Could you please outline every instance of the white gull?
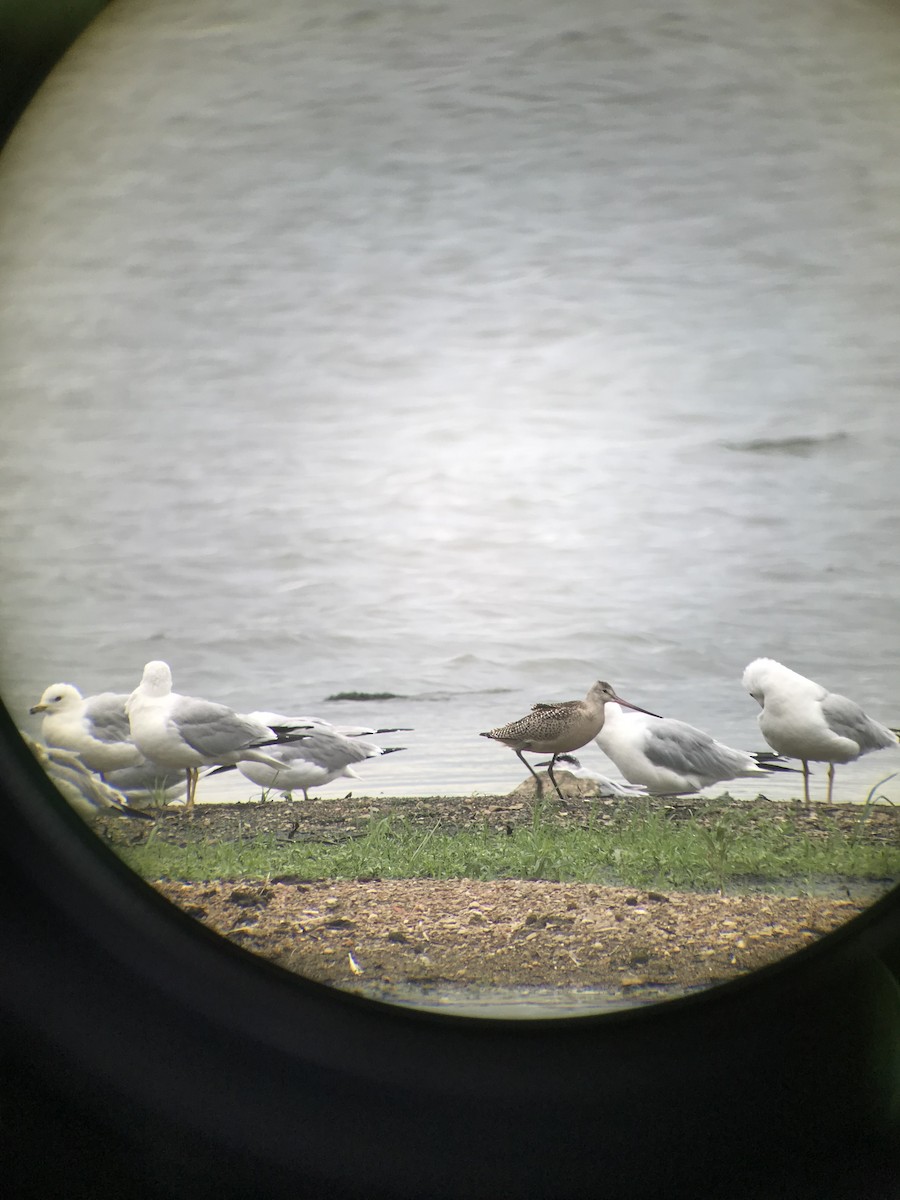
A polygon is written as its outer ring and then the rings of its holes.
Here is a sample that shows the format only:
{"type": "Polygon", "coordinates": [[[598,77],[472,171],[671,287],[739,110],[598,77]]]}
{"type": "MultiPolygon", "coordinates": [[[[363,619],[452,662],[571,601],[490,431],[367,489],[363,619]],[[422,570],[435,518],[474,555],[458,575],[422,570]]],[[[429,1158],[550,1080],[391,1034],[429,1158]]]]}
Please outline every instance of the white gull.
{"type": "Polygon", "coordinates": [[[276,790],[289,795],[295,790],[302,791],[304,800],[308,800],[307,789],[321,786],[341,777],[360,778],[353,767],[368,759],[379,757],[403,749],[402,747],[381,747],[371,742],[362,741],[327,728],[318,728],[294,742],[269,748],[268,756],[279,761],[277,768],[259,761],[239,760],[237,764],[239,770],[245,777],[265,790],[276,790]]]}
{"type": "Polygon", "coordinates": [[[606,702],[604,726],[594,740],[630,783],[643,786],[652,795],[690,794],[712,785],[739,777],[766,776],[775,771],[792,769],[771,761],[775,756],[759,755],[729,747],[701,729],[676,719],[650,716],[637,712],[624,712],[617,703],[606,702]]]}
{"type": "Polygon", "coordinates": [[[125,703],[132,737],[140,752],[163,767],[180,768],[186,772],[187,791],[186,810],[193,809],[200,767],[207,765],[236,765],[240,759],[263,762],[280,770],[282,764],[262,749],[278,739],[272,730],[264,724],[247,718],[224,705],[204,699],[178,694],[172,690],[172,673],[167,663],[155,659],[145,665],[141,682],[125,703]]]}
{"type": "Polygon", "coordinates": [[[835,763],[848,763],[867,753],[898,745],[897,734],[868,716],[857,703],[799,674],[771,658],[758,658],[747,666],[743,675],[743,685],[762,708],[758,721],[763,736],[770,746],[779,753],[800,759],[803,771],[805,803],[810,806],[809,783],[809,761],[828,762],[827,803],[832,800],[835,763]]]}
{"type": "Polygon", "coordinates": [[[38,702],[29,709],[31,714],[43,714],[41,736],[47,746],[71,751],[77,754],[89,769],[103,773],[144,763],[144,756],[132,740],[125,705],[128,695],[106,692],[84,698],[76,686],[66,683],[56,683],[47,687],[38,702]]]}

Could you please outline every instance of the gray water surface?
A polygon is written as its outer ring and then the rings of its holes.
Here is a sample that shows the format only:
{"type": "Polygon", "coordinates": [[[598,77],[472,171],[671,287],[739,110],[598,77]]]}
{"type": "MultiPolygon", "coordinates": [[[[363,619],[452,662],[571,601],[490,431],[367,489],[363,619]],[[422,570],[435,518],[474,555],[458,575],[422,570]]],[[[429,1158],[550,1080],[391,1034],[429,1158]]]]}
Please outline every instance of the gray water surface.
{"type": "MultiPolygon", "coordinates": [[[[170,661],[178,690],[234,705],[414,727],[405,752],[366,767],[365,791],[384,795],[509,790],[523,775],[513,754],[476,736],[545,700],[580,697],[598,676],[644,707],[698,724],[733,745],[762,749],[754,703],[739,686],[744,664],[765,653],[860,701],[878,719],[900,725],[898,502],[900,287],[900,12],[877,2],[613,3],[501,0],[359,6],[348,1],[117,0],[53,73],[0,161],[0,382],[3,400],[0,690],[15,719],[34,729],[26,710],[52,680],[130,692],[148,658],[170,661]],[[396,693],[396,700],[339,705],[325,698],[345,689],[396,693]]],[[[837,798],[858,799],[900,763],[890,751],[837,771],[837,798]]],[[[613,777],[616,770],[590,745],[583,760],[613,777]]],[[[898,779],[882,790],[900,803],[898,779]]]]}

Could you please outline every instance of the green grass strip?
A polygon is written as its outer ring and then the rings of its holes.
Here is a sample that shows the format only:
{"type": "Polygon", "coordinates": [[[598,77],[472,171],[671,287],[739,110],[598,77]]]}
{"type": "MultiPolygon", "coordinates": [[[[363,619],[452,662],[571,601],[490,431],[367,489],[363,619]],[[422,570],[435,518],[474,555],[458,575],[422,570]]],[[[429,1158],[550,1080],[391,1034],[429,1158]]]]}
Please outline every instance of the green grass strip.
{"type": "Polygon", "coordinates": [[[451,831],[436,825],[426,829],[405,819],[374,818],[363,835],[334,845],[288,840],[260,834],[229,842],[171,845],[151,833],[144,843],[120,848],[119,854],[137,873],[148,879],[265,879],[286,874],[304,879],[416,878],[497,880],[507,878],[706,890],[789,879],[889,879],[900,877],[900,847],[862,842],[833,829],[813,838],[777,823],[742,829],[739,817],[726,814],[709,827],[694,819],[671,821],[659,813],[633,815],[618,825],[568,829],[542,821],[538,813],[531,824],[515,828],[511,834],[486,827],[451,831]]]}

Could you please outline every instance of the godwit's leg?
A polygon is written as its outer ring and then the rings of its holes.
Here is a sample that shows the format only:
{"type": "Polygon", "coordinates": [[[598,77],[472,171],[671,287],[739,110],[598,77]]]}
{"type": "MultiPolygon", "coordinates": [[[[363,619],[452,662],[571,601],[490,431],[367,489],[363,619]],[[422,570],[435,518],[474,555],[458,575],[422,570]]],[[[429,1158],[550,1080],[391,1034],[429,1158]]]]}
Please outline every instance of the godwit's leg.
{"type": "Polygon", "coordinates": [[[551,758],[549,765],[548,763],[547,773],[555,789],[558,796],[561,800],[565,799],[553,774],[553,766],[556,760],[557,756],[555,753],[551,758]]]}
{"type": "Polygon", "coordinates": [[[536,783],[537,795],[539,799],[543,799],[543,788],[542,781],[525,758],[520,750],[515,749],[516,754],[534,778],[536,783]]]}
{"type": "Polygon", "coordinates": [[[829,763],[828,771],[827,802],[830,805],[832,801],[833,781],[834,780],[835,768],[834,763],[829,763]]]}

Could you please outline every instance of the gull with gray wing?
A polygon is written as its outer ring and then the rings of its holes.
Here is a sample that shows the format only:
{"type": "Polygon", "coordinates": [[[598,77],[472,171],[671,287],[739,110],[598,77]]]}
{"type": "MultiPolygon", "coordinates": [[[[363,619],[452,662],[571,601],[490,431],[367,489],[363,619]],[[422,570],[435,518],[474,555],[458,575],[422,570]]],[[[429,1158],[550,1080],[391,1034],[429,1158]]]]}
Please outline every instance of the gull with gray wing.
{"type": "Polygon", "coordinates": [[[142,764],[145,757],[132,740],[128,717],[124,709],[128,695],[106,692],[84,698],[76,686],[66,683],[56,683],[47,687],[38,702],[29,709],[31,715],[42,714],[41,736],[47,746],[75,752],[88,769],[103,773],[142,764]]]}
{"type": "Polygon", "coordinates": [[[167,663],[156,660],[146,663],[141,681],[126,703],[132,737],[139,750],[148,758],[165,767],[180,768],[186,772],[187,794],[186,809],[191,810],[194,804],[199,770],[204,765],[236,765],[240,760],[261,762],[280,770],[283,765],[263,749],[282,739],[264,724],[240,715],[225,705],[199,698],[178,694],[172,690],[172,673],[167,663]]]}
{"type": "Polygon", "coordinates": [[[265,790],[277,790],[288,795],[298,789],[302,791],[304,800],[308,800],[307,789],[321,786],[341,777],[360,778],[353,767],[363,761],[399,751],[404,747],[381,747],[371,742],[356,739],[326,728],[319,728],[294,743],[270,747],[267,754],[281,765],[276,767],[267,763],[240,759],[237,764],[238,770],[247,778],[265,790]]]}
{"type": "Polygon", "coordinates": [[[767,776],[772,772],[794,769],[773,761],[778,756],[764,753],[755,754],[732,748],[718,741],[706,732],[687,723],[671,718],[653,717],[637,712],[625,712],[618,703],[608,702],[605,707],[605,722],[595,741],[630,783],[641,785],[654,795],[676,795],[695,792],[717,783],[740,777],[767,776]]]}
{"type": "Polygon", "coordinates": [[[763,737],[776,752],[800,759],[803,771],[805,803],[810,806],[809,781],[809,761],[828,762],[827,803],[832,801],[835,763],[848,763],[867,753],[898,745],[898,737],[893,731],[867,715],[857,703],[840,694],[828,691],[825,687],[770,658],[758,658],[747,666],[743,675],[743,685],[762,708],[758,721],[763,737]]]}

